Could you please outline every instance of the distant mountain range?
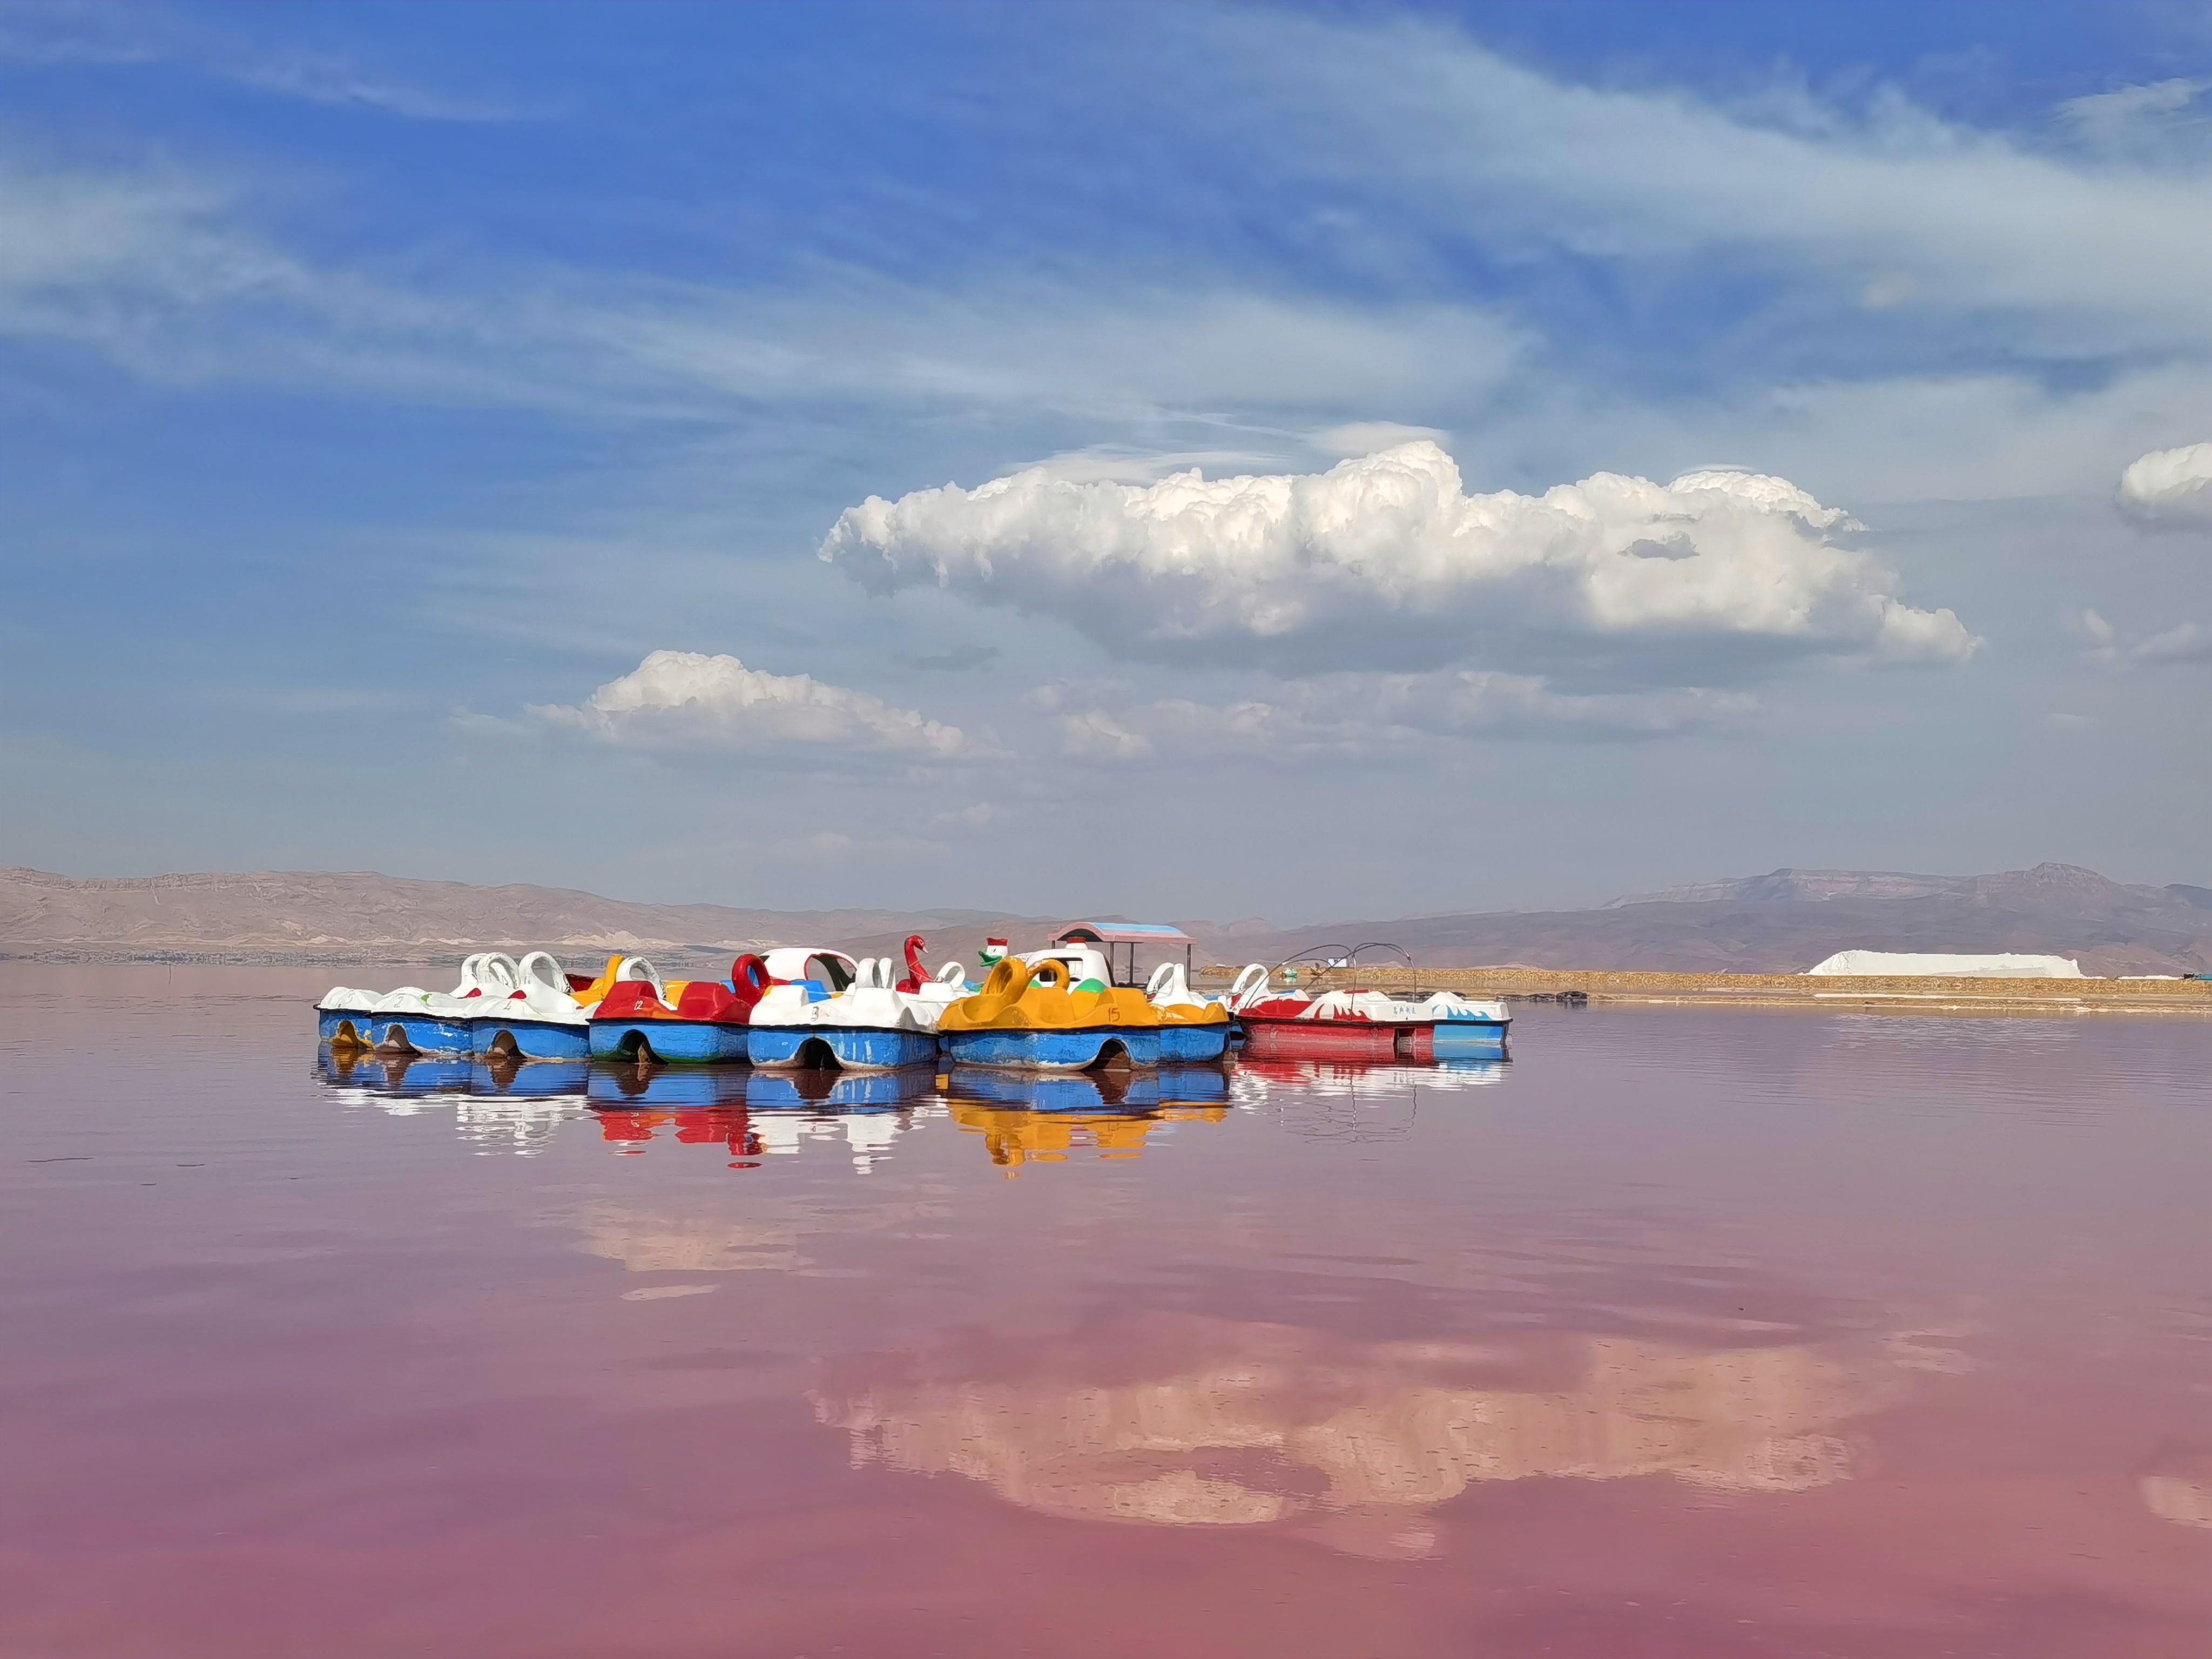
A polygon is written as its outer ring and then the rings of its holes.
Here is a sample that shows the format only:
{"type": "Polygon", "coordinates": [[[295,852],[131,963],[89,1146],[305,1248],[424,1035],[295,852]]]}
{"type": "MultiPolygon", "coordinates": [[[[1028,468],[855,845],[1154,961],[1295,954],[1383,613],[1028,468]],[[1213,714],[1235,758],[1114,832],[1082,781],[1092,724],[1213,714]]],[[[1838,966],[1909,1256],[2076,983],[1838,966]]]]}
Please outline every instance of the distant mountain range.
{"type": "Polygon", "coordinates": [[[1617,899],[1595,910],[1445,915],[1386,923],[1349,921],[1247,943],[1283,956],[1319,942],[1389,939],[1423,965],[1738,972],[1797,972],[1845,948],[1937,952],[2021,951],[2074,957],[2091,975],[2212,971],[2212,890],[2178,884],[2163,887],[2123,884],[2078,866],[2046,863],[2028,870],[1956,878],[1904,873],[1793,869],[1617,899]]]}
{"type": "MultiPolygon", "coordinates": [[[[1838,950],[2051,952],[2076,957],[2090,974],[2212,972],[2212,888],[2124,885],[2076,866],[2045,863],[2030,870],[1960,878],[1892,872],[1793,870],[1624,897],[1594,910],[1482,912],[1282,928],[1265,921],[1182,922],[1199,942],[1200,960],[1272,962],[1387,941],[1424,966],[1752,972],[1797,972],[1838,950]]],[[[523,885],[488,887],[355,872],[204,873],[82,880],[13,867],[0,870],[0,953],[429,962],[494,945],[544,946],[580,963],[607,951],[659,953],[675,963],[779,944],[820,942],[858,954],[891,954],[908,931],[927,935],[933,961],[955,956],[971,963],[987,935],[1006,935],[1019,948],[1072,918],[958,908],[792,911],[625,902],[574,890],[523,885]]],[[[1372,948],[1361,959],[1395,959],[1372,948]]]]}

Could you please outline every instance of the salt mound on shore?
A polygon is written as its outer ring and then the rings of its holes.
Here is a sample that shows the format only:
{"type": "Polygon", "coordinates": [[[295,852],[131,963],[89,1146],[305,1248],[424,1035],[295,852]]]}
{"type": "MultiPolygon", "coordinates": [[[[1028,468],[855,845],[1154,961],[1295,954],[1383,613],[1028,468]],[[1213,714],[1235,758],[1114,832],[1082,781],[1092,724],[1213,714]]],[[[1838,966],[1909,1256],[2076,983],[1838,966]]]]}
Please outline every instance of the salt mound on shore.
{"type": "Polygon", "coordinates": [[[1838,976],[1950,976],[1972,977],[2086,978],[2076,960],[2046,955],[2010,954],[1948,955],[1849,950],[1834,954],[1807,971],[1808,975],[1838,976]]]}

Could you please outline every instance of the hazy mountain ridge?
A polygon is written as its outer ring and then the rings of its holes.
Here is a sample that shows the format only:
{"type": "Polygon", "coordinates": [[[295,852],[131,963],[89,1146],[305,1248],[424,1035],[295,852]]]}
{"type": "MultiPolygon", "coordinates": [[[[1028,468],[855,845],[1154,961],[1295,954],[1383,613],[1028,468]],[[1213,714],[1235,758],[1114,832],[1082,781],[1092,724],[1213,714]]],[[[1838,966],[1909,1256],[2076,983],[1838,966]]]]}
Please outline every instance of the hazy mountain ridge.
{"type": "MultiPolygon", "coordinates": [[[[1624,898],[1593,910],[1468,913],[1281,928],[1254,917],[1224,924],[1185,921],[1203,962],[1282,961],[1322,945],[1390,940],[1422,964],[1739,972],[1796,972],[1841,949],[2048,951],[2080,958],[2086,971],[2107,974],[2212,971],[2212,889],[2122,884],[2076,866],[2050,865],[1960,878],[1886,872],[1792,870],[1624,898]]],[[[333,960],[440,961],[472,947],[541,945],[582,963],[600,951],[657,951],[674,958],[799,943],[832,944],[858,954],[892,954],[907,932],[926,934],[933,962],[956,957],[969,963],[987,934],[1009,936],[1019,949],[1071,918],[957,908],[787,910],[633,903],[571,890],[523,885],[489,887],[355,872],[198,873],[82,880],[16,867],[0,870],[0,951],[318,957],[333,960]]]]}
{"type": "Polygon", "coordinates": [[[2212,909],[2197,888],[2121,884],[2081,867],[2048,863],[2028,869],[1954,878],[1893,872],[1792,870],[1621,898],[1593,911],[1479,913],[1413,918],[1394,923],[1342,922],[1280,934],[1279,957],[1324,939],[1389,939],[1426,966],[1523,965],[1577,969],[1746,972],[1798,972],[1839,950],[2047,952],[2075,957],[2093,975],[2212,971],[2212,909]]]}
{"type": "Polygon", "coordinates": [[[0,869],[0,950],[329,955],[334,958],[381,953],[402,960],[435,958],[489,945],[530,945],[556,950],[726,951],[945,930],[981,933],[1008,920],[989,912],[963,909],[777,911],[718,906],[633,903],[575,890],[522,884],[490,886],[384,876],[374,872],[196,872],[141,878],[76,879],[18,867],[0,869]]]}

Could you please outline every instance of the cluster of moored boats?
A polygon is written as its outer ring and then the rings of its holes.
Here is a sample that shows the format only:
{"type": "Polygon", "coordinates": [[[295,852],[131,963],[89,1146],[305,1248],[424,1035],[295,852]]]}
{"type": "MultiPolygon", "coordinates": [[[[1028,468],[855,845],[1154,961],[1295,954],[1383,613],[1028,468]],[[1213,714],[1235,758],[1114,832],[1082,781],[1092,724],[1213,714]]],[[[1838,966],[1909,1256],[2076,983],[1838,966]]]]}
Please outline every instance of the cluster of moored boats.
{"type": "Polygon", "coordinates": [[[450,993],[410,986],[384,993],[336,988],[318,1002],[319,1038],[335,1048],[521,1060],[599,1059],[672,1064],[745,1062],[757,1068],[889,1072],[925,1063],[1066,1072],[1220,1060],[1236,1043],[1251,1058],[1399,1060],[1504,1057],[1510,1021],[1503,1005],[1443,993],[1413,1000],[1372,990],[1306,991],[1273,985],[1264,964],[1245,968],[1227,995],[1201,996],[1189,987],[1188,962],[1161,962],[1141,985],[1116,981],[1114,940],[1129,939],[1122,981],[1135,979],[1135,939],[1173,933],[1171,929],[1071,927],[1039,949],[1014,956],[996,939],[986,949],[978,981],[957,961],[927,969],[921,935],[905,940],[903,960],[854,957],[829,947],[792,946],[737,957],[726,979],[668,980],[642,957],[612,954],[597,977],[568,972],[549,951],[473,953],[450,993]]]}

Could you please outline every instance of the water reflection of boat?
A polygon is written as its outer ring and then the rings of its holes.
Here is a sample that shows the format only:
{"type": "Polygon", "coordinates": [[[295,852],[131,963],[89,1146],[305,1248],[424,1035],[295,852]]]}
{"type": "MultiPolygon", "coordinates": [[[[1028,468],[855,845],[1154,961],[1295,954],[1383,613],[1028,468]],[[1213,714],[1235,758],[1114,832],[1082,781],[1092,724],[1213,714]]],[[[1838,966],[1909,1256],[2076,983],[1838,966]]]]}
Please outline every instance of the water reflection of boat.
{"type": "Polygon", "coordinates": [[[749,1080],[746,1100],[756,1109],[811,1109],[888,1110],[932,1093],[936,1073],[933,1063],[889,1070],[848,1072],[811,1067],[791,1070],[753,1071],[749,1080]]]}
{"type": "Polygon", "coordinates": [[[595,1108],[698,1109],[744,1104],[751,1074],[742,1068],[661,1067],[647,1062],[591,1063],[585,1086],[588,1103],[595,1108]]]}
{"type": "Polygon", "coordinates": [[[1012,1170],[1031,1161],[1065,1162],[1071,1151],[1091,1147],[1103,1158],[1133,1158],[1142,1152],[1154,1132],[1181,1122],[1223,1122],[1230,1113],[1227,1106],[1161,1105],[1152,1109],[1110,1111],[1040,1110],[955,1098],[948,1103],[949,1114],[959,1128],[981,1136],[993,1164],[1012,1170]]]}
{"type": "Polygon", "coordinates": [[[522,1060],[507,1053],[474,1060],[469,1067],[469,1090],[472,1094],[522,1098],[574,1099],[580,1103],[586,1092],[590,1068],[584,1060],[522,1060]]]}
{"type": "Polygon", "coordinates": [[[912,1127],[916,1112],[911,1105],[890,1107],[878,1104],[832,1110],[811,1105],[804,1109],[771,1110],[757,1114],[752,1120],[761,1150],[769,1155],[797,1155],[809,1142],[841,1141],[849,1151],[856,1173],[869,1174],[875,1161],[888,1154],[897,1138],[912,1127]]]}
{"type": "Polygon", "coordinates": [[[578,1091],[562,1094],[521,1092],[471,1093],[455,1101],[455,1127],[460,1138],[485,1152],[510,1152],[520,1156],[534,1156],[549,1145],[562,1124],[586,1111],[585,1097],[578,1091]]]}
{"type": "Polygon", "coordinates": [[[317,1059],[317,1074],[327,1083],[392,1096],[463,1092],[469,1089],[473,1064],[459,1056],[432,1057],[406,1050],[380,1051],[349,1046],[320,1048],[317,1059]]]}
{"type": "Polygon", "coordinates": [[[946,1074],[949,1097],[984,1103],[1016,1106],[1036,1111],[1083,1111],[1147,1110],[1169,1103],[1206,1103],[1227,1102],[1230,1090],[1227,1071],[1218,1064],[1194,1063],[1163,1066],[1144,1071],[1105,1069],[1079,1073],[1056,1073],[952,1066],[946,1074]]]}
{"type": "Polygon", "coordinates": [[[1157,1108],[1163,1100],[1158,1073],[1151,1070],[1066,1073],[1025,1072],[956,1066],[948,1073],[948,1098],[953,1102],[1018,1108],[1032,1112],[1143,1112],[1157,1108]]]}
{"type": "Polygon", "coordinates": [[[1838,1426],[1874,1401],[1875,1383],[1838,1354],[1811,1344],[1699,1349],[1624,1337],[1487,1333],[1462,1340],[1370,1341],[1292,1327],[1159,1315],[1020,1343],[987,1334],[950,1340],[936,1353],[860,1357],[830,1366],[813,1398],[818,1419],[847,1432],[852,1460],[921,1474],[959,1474],[1023,1507],[1063,1516],[1169,1525],[1254,1525],[1310,1514],[1343,1542],[1359,1535],[1400,1553],[1425,1553],[1434,1535],[1406,1523],[1476,1483],[1545,1477],[1606,1480],[1663,1474],[1695,1486],[1739,1493],[1800,1492],[1847,1478],[1850,1462],[1838,1426]]]}
{"type": "Polygon", "coordinates": [[[1409,1093],[1416,1090],[1455,1091],[1494,1085],[1506,1080],[1509,1066],[1504,1060],[1463,1059],[1437,1061],[1425,1065],[1312,1060],[1247,1060],[1237,1064],[1231,1092],[1240,1103],[1264,1099],[1273,1087],[1324,1096],[1356,1096],[1409,1093]]]}
{"type": "Polygon", "coordinates": [[[752,1129],[749,1115],[741,1103],[699,1106],[645,1105],[633,1103],[607,1107],[595,1101],[592,1115],[604,1139],[624,1152],[637,1152],[664,1131],[677,1142],[686,1145],[722,1144],[738,1159],[758,1155],[762,1145],[752,1129]]]}

